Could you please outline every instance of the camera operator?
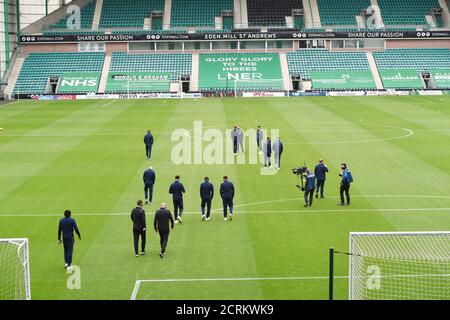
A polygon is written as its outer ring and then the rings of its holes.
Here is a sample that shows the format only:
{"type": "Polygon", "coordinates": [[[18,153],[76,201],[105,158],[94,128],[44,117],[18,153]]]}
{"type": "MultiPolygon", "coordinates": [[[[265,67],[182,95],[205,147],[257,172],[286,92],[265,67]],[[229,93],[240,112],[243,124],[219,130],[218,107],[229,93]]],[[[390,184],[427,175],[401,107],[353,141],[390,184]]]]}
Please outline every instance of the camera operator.
{"type": "Polygon", "coordinates": [[[305,186],[304,195],[305,203],[304,207],[312,206],[313,198],[316,185],[316,178],[313,172],[308,169],[306,170],[305,181],[305,186]]]}
{"type": "Polygon", "coordinates": [[[341,201],[339,205],[345,205],[344,198],[344,192],[346,197],[347,203],[347,205],[350,205],[350,192],[349,194],[350,185],[353,181],[353,178],[351,172],[347,167],[346,163],[342,163],[341,166],[343,173],[338,175],[343,179],[341,179],[340,192],[340,197],[341,201]]]}

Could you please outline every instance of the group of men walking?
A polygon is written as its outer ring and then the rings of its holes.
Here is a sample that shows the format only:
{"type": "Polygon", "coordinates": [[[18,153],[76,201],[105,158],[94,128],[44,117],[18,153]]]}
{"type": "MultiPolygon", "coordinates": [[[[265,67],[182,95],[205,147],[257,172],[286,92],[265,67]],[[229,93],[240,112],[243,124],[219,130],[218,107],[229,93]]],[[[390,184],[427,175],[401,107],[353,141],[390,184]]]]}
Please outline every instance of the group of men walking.
{"type": "MultiPolygon", "coordinates": [[[[182,224],[182,217],[184,208],[183,196],[186,192],[184,186],[180,181],[180,177],[178,174],[169,188],[169,192],[172,196],[175,218],[167,207],[166,203],[161,203],[160,207],[155,213],[153,224],[154,231],[159,233],[161,250],[159,254],[161,258],[165,257],[170,231],[174,228],[174,224],[182,224]]],[[[324,198],[324,191],[326,176],[329,171],[323,160],[320,160],[313,170],[307,169],[305,177],[305,207],[312,206],[314,193],[316,198],[324,198]]],[[[71,216],[70,210],[66,210],[63,218],[59,221],[58,234],[58,241],[64,245],[64,256],[66,268],[71,269],[74,242],[74,231],[81,241],[81,234],[75,221],[71,216]]],[[[139,238],[141,241],[141,255],[145,255],[147,226],[146,221],[146,216],[142,200],[137,200],[137,206],[131,211],[131,219],[133,223],[134,254],[139,257],[139,238]]],[[[281,165],[281,156],[283,152],[283,143],[279,137],[273,144],[269,136],[263,144],[263,131],[259,125],[256,136],[259,153],[264,155],[264,167],[271,167],[272,152],[275,159],[275,166],[279,169],[281,165]]],[[[224,175],[219,192],[222,200],[224,220],[232,220],[234,206],[233,201],[235,193],[234,185],[224,175]]],[[[207,176],[200,185],[201,211],[202,220],[208,222],[211,218],[211,205],[215,194],[213,185],[207,176]]],[[[352,175],[346,164],[342,162],[341,167],[340,205],[350,205],[350,185],[353,181],[352,175]]],[[[143,173],[145,204],[152,203],[154,186],[156,179],[156,173],[151,166],[143,173]]],[[[244,132],[236,125],[232,131],[233,150],[236,154],[239,149],[244,152],[243,142],[244,132]]],[[[144,141],[147,160],[151,159],[154,140],[152,133],[149,129],[144,137],[144,141]]]]}
{"type": "MultiPolygon", "coordinates": [[[[159,232],[161,249],[160,254],[161,259],[165,256],[170,230],[174,228],[174,224],[183,224],[182,218],[184,207],[183,200],[183,196],[186,192],[184,185],[180,181],[180,176],[176,174],[175,181],[169,186],[169,192],[172,196],[174,212],[175,218],[167,207],[166,203],[162,203],[160,207],[155,213],[154,228],[156,232],[159,232]]],[[[141,255],[145,255],[146,237],[146,226],[145,213],[142,200],[138,200],[136,209],[135,207],[131,214],[131,219],[133,223],[134,247],[136,257],[139,257],[139,239],[141,239],[141,255]]],[[[211,204],[214,197],[214,185],[209,181],[209,177],[204,177],[204,181],[200,184],[201,212],[203,221],[209,221],[211,218],[211,204]]],[[[223,181],[220,186],[220,195],[222,199],[224,220],[232,220],[233,212],[234,187],[233,183],[229,181],[227,176],[223,176],[223,181]]],[[[154,185],[156,178],[156,174],[152,167],[144,171],[143,178],[144,183],[145,203],[148,204],[152,202],[154,185]]]]}
{"type": "MultiPolygon", "coordinates": [[[[328,167],[324,163],[324,162],[321,158],[318,163],[315,167],[314,171],[307,169],[305,177],[305,190],[304,197],[305,203],[304,207],[312,206],[314,196],[314,192],[317,199],[320,193],[320,198],[324,198],[324,191],[326,176],[329,171],[328,167]]],[[[341,166],[342,173],[338,175],[341,177],[340,182],[340,201],[339,205],[350,205],[350,185],[353,181],[353,178],[351,172],[347,167],[346,163],[342,163],[341,166]]]]}

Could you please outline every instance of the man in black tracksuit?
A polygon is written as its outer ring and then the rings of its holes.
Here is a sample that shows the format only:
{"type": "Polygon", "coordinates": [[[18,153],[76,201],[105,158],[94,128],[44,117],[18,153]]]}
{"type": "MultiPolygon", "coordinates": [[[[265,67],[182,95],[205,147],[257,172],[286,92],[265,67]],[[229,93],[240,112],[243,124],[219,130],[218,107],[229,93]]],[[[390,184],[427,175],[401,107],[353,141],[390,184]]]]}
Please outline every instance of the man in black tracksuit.
{"type": "Polygon", "coordinates": [[[142,200],[137,200],[137,207],[132,210],[131,215],[131,219],[133,223],[134,247],[135,253],[136,258],[139,256],[138,251],[139,237],[141,237],[141,254],[145,256],[146,236],[146,222],[145,211],[142,206],[143,206],[142,200]]]}
{"type": "Polygon", "coordinates": [[[228,181],[228,177],[224,176],[223,178],[223,182],[220,187],[220,194],[223,202],[223,206],[224,220],[227,220],[227,210],[229,207],[230,213],[229,217],[231,222],[232,219],[233,211],[233,209],[234,187],[232,183],[228,181]]]}
{"type": "Polygon", "coordinates": [[[160,209],[156,211],[154,221],[154,226],[155,232],[159,232],[160,236],[160,244],[161,246],[160,257],[163,258],[166,252],[166,248],[168,243],[168,239],[170,231],[169,226],[169,221],[171,225],[170,228],[173,229],[174,225],[174,220],[170,211],[166,209],[166,204],[162,202],[160,209]]]}
{"type": "Polygon", "coordinates": [[[183,203],[183,193],[185,193],[185,189],[182,183],[179,182],[180,178],[181,177],[177,175],[175,178],[175,182],[170,185],[169,192],[173,197],[173,201],[175,217],[175,223],[182,223],[183,203]]]}
{"type": "Polygon", "coordinates": [[[145,171],[144,172],[143,177],[144,187],[145,199],[145,203],[147,204],[152,202],[153,192],[153,187],[156,179],[156,175],[155,172],[152,167],[150,167],[145,171]]]}
{"type": "Polygon", "coordinates": [[[208,221],[210,220],[211,204],[214,194],[214,189],[213,185],[209,182],[209,178],[205,177],[203,182],[200,186],[201,207],[202,215],[202,221],[206,220],[208,221]],[[207,209],[205,216],[205,204],[207,209]]]}
{"type": "Polygon", "coordinates": [[[58,238],[59,244],[63,243],[64,251],[65,266],[68,270],[71,268],[73,252],[74,244],[74,230],[78,237],[81,241],[81,236],[76,222],[71,216],[71,210],[65,210],[64,214],[64,218],[60,219],[58,230],[58,238]]]}
{"type": "Polygon", "coordinates": [[[149,161],[151,158],[152,148],[154,141],[153,135],[152,135],[150,130],[148,130],[146,135],[144,137],[144,143],[146,147],[146,156],[149,161]]]}
{"type": "Polygon", "coordinates": [[[329,172],[328,168],[324,163],[324,162],[321,158],[318,165],[316,165],[314,173],[315,173],[316,178],[317,182],[316,197],[317,199],[320,191],[320,197],[324,199],[324,187],[326,178],[326,174],[329,172]]]}

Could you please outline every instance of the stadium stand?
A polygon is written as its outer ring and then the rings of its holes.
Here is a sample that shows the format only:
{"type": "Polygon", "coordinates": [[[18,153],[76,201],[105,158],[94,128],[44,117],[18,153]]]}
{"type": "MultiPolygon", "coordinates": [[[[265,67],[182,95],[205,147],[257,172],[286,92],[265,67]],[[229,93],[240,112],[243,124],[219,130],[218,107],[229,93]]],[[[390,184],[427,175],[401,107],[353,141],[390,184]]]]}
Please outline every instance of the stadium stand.
{"type": "Polygon", "coordinates": [[[440,8],[438,0],[394,0],[396,1],[388,0],[378,0],[378,2],[381,12],[384,24],[387,25],[427,25],[426,17],[425,16],[430,13],[433,8],[440,8]]]}
{"type": "Polygon", "coordinates": [[[192,55],[190,54],[129,54],[125,52],[113,52],[111,62],[110,71],[123,72],[171,72],[173,80],[177,80],[182,75],[191,75],[192,55]]]}
{"type": "Polygon", "coordinates": [[[388,49],[383,52],[374,52],[373,54],[379,69],[414,69],[420,72],[424,71],[428,71],[433,68],[450,68],[450,49],[444,48],[417,48],[413,49],[388,49]]]}
{"type": "Polygon", "coordinates": [[[234,3],[233,0],[217,0],[213,1],[207,0],[172,0],[171,21],[171,27],[215,27],[215,17],[221,16],[223,11],[226,10],[232,11],[234,7],[234,3]]]}
{"type": "MultiPolygon", "coordinates": [[[[134,72],[163,73],[170,73],[170,81],[178,81],[181,76],[190,76],[192,71],[192,54],[129,54],[125,52],[113,52],[109,73],[121,72],[126,73],[134,72]]],[[[107,89],[106,93],[117,93],[116,91],[112,91],[107,89]]],[[[159,91],[169,91],[168,85],[165,89],[159,91]]]]}
{"type": "Polygon", "coordinates": [[[419,49],[389,49],[383,52],[376,52],[373,54],[379,71],[384,83],[385,88],[420,89],[425,88],[420,73],[432,73],[441,71],[448,72],[450,69],[450,49],[444,48],[421,48],[419,49]]]}
{"type": "Polygon", "coordinates": [[[49,77],[61,77],[64,73],[69,72],[81,73],[82,72],[96,72],[101,73],[104,59],[104,53],[90,53],[68,52],[62,53],[58,52],[52,53],[32,53],[28,55],[24,62],[14,89],[13,94],[42,94],[46,93],[46,88],[48,83],[49,77]]]}
{"type": "Polygon", "coordinates": [[[302,9],[303,7],[302,2],[298,0],[281,0],[277,1],[269,0],[247,0],[247,8],[248,20],[249,26],[286,26],[286,16],[292,16],[292,9],[302,9]]]}
{"type": "Polygon", "coordinates": [[[100,28],[143,28],[145,18],[150,16],[153,11],[164,11],[164,0],[134,0],[130,1],[116,0],[103,0],[103,5],[100,20],[100,28]]]}
{"type": "Polygon", "coordinates": [[[356,25],[356,15],[358,15],[365,9],[371,5],[370,0],[342,0],[338,1],[334,0],[317,0],[321,21],[322,25],[335,25],[339,26],[356,25]]]}
{"type": "Polygon", "coordinates": [[[289,52],[287,55],[289,71],[291,75],[301,76],[303,80],[310,80],[310,73],[313,71],[368,71],[370,68],[366,54],[362,52],[332,52],[322,49],[304,49],[293,52],[289,52]]]}
{"type": "MultiPolygon", "coordinates": [[[[80,12],[81,18],[81,29],[91,29],[95,10],[96,2],[96,0],[92,0],[94,1],[89,2],[86,6],[82,7],[80,12]]],[[[71,15],[67,15],[59,20],[58,22],[50,26],[49,29],[68,29],[68,24],[67,26],[68,19],[71,15]]]]}

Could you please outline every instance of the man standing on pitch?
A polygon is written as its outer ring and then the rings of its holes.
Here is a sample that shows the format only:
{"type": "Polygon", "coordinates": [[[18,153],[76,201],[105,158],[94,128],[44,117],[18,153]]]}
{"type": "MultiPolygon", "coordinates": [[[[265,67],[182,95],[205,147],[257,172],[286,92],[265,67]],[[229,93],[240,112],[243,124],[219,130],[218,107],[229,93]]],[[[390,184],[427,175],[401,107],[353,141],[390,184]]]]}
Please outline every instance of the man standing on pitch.
{"type": "Polygon", "coordinates": [[[159,254],[162,259],[165,256],[166,252],[166,247],[167,247],[170,230],[174,228],[174,220],[170,211],[166,209],[166,204],[162,203],[159,210],[156,211],[154,219],[154,226],[155,232],[159,232],[161,249],[160,254],[159,254]],[[169,220],[171,225],[169,230],[169,220]]]}
{"type": "Polygon", "coordinates": [[[278,137],[276,141],[273,143],[273,147],[275,163],[276,168],[279,170],[281,166],[281,156],[283,152],[283,148],[284,148],[283,144],[280,138],[278,137]]]}
{"type": "Polygon", "coordinates": [[[257,128],[256,138],[257,140],[257,144],[259,151],[260,154],[264,153],[263,152],[263,132],[260,125],[257,128]]]}
{"type": "Polygon", "coordinates": [[[66,269],[70,270],[71,268],[73,252],[74,244],[74,231],[78,235],[78,239],[81,240],[81,236],[76,222],[71,216],[71,211],[66,209],[64,213],[64,217],[59,221],[58,234],[58,238],[59,244],[63,243],[64,251],[64,255],[65,265],[66,269]]]}
{"type": "Polygon", "coordinates": [[[150,160],[151,158],[152,148],[154,141],[153,135],[151,134],[151,130],[148,130],[145,136],[144,137],[144,143],[146,147],[146,154],[147,160],[150,160]]]}
{"type": "Polygon", "coordinates": [[[145,255],[146,237],[146,223],[145,210],[143,209],[143,205],[142,200],[137,200],[137,207],[132,210],[131,215],[131,219],[133,223],[134,248],[135,252],[135,256],[138,257],[139,255],[138,253],[139,237],[141,237],[141,255],[145,255]]]}
{"type": "Polygon", "coordinates": [[[350,205],[350,195],[349,191],[350,187],[350,184],[353,183],[353,178],[351,172],[347,167],[346,163],[342,163],[341,166],[342,172],[343,173],[338,175],[341,177],[340,196],[341,201],[339,205],[345,205],[344,198],[344,192],[346,197],[347,203],[347,205],[350,205]]]}
{"type": "Polygon", "coordinates": [[[153,191],[153,187],[156,179],[156,175],[155,172],[152,167],[149,167],[145,172],[144,170],[143,178],[144,186],[145,200],[145,204],[152,203],[153,191]]]}
{"type": "Polygon", "coordinates": [[[312,206],[313,198],[316,185],[316,179],[314,173],[312,172],[308,169],[306,173],[305,180],[305,190],[304,197],[305,203],[304,207],[312,206]]]}
{"type": "Polygon", "coordinates": [[[229,208],[230,213],[229,216],[230,221],[232,220],[233,210],[233,209],[234,187],[232,183],[228,181],[228,177],[224,175],[223,180],[223,182],[220,187],[220,194],[222,199],[223,205],[224,220],[226,221],[227,219],[227,209],[229,208]]]}
{"type": "Polygon", "coordinates": [[[180,183],[180,176],[178,175],[176,176],[175,177],[175,182],[173,182],[170,186],[169,190],[169,194],[172,194],[173,198],[174,211],[175,215],[175,224],[179,223],[182,224],[183,202],[183,193],[185,193],[185,189],[182,183],[180,183]]]}
{"type": "Polygon", "coordinates": [[[272,146],[271,139],[272,138],[268,137],[266,142],[265,142],[263,147],[264,157],[264,168],[271,167],[271,162],[272,146]]]}
{"type": "Polygon", "coordinates": [[[238,127],[238,144],[241,152],[243,153],[245,152],[244,149],[244,145],[243,147],[244,141],[244,133],[242,129],[238,126],[237,129],[238,127]]]}
{"type": "Polygon", "coordinates": [[[231,136],[233,144],[233,153],[236,155],[238,151],[238,135],[239,133],[237,125],[236,127],[235,125],[231,132],[231,136]]]}
{"type": "Polygon", "coordinates": [[[328,173],[328,167],[323,163],[325,162],[321,159],[320,158],[318,166],[317,164],[314,171],[317,181],[316,198],[318,198],[319,194],[319,189],[320,191],[320,197],[324,199],[324,186],[326,178],[326,173],[328,173]]]}
{"type": "Polygon", "coordinates": [[[214,194],[214,189],[213,185],[209,182],[209,178],[205,177],[203,182],[200,186],[201,207],[202,215],[202,221],[206,220],[208,221],[210,220],[211,204],[214,194]],[[206,216],[205,213],[205,205],[206,207],[206,216]]]}

